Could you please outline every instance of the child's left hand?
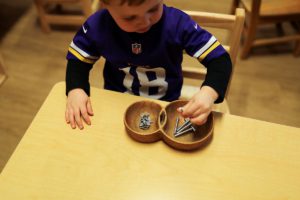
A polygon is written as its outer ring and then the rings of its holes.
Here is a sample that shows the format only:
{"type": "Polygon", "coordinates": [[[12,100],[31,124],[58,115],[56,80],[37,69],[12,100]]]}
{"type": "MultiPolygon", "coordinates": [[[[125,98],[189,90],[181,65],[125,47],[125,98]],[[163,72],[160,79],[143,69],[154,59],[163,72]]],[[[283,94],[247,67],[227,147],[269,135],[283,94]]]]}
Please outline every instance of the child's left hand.
{"type": "Polygon", "coordinates": [[[182,117],[187,118],[189,118],[192,123],[199,125],[201,125],[205,123],[209,114],[211,113],[213,105],[218,96],[217,92],[212,88],[208,86],[203,86],[200,90],[200,91],[195,94],[186,105],[177,109],[177,111],[181,113],[182,117]]]}

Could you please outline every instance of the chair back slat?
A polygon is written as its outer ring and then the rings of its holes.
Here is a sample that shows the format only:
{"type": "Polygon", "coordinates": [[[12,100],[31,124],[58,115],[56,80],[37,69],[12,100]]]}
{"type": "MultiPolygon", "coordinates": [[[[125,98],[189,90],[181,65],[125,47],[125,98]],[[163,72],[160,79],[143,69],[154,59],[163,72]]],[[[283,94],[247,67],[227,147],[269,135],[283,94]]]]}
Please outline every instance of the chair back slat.
{"type": "Polygon", "coordinates": [[[183,11],[186,13],[191,16],[192,19],[198,23],[203,27],[209,27],[225,29],[232,29],[235,21],[235,17],[234,15],[222,14],[211,13],[194,11],[183,11]]]}

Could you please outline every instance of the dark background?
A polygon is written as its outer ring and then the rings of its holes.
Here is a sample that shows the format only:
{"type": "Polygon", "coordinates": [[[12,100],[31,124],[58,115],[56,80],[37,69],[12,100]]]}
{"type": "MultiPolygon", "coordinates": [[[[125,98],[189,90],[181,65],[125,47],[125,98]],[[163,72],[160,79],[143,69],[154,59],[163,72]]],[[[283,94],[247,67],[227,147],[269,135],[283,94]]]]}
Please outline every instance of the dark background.
{"type": "Polygon", "coordinates": [[[3,39],[6,34],[11,28],[26,11],[28,10],[32,3],[32,0],[1,0],[0,3],[0,41],[3,39]]]}

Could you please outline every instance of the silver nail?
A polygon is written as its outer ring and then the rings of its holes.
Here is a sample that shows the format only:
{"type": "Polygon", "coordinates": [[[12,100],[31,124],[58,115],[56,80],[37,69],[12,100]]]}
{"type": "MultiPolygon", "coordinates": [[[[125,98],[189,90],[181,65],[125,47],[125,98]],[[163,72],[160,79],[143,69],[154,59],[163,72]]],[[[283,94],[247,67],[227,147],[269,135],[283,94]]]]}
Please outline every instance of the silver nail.
{"type": "Polygon", "coordinates": [[[177,137],[183,135],[185,133],[186,133],[190,131],[195,131],[195,129],[192,125],[190,128],[185,130],[181,132],[176,132],[178,133],[174,136],[177,137]]]}
{"type": "Polygon", "coordinates": [[[174,136],[177,132],[178,126],[179,118],[178,116],[176,119],[176,122],[174,130],[174,136]]]}
{"type": "Polygon", "coordinates": [[[182,126],[180,126],[177,130],[177,132],[179,132],[184,128],[187,126],[191,125],[191,123],[189,119],[185,121],[182,126]]]}

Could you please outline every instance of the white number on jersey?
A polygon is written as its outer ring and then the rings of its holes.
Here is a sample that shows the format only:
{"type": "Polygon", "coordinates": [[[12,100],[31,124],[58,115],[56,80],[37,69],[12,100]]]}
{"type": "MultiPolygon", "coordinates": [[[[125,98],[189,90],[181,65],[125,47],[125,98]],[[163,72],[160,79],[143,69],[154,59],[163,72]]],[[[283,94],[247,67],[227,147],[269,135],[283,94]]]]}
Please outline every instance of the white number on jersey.
{"type": "MultiPolygon", "coordinates": [[[[160,67],[156,68],[147,68],[139,66],[136,69],[137,78],[141,86],[139,89],[139,95],[142,96],[150,98],[158,99],[164,96],[165,96],[168,87],[168,83],[165,80],[166,74],[165,69],[160,67]],[[146,72],[150,72],[155,73],[156,79],[153,80],[149,80],[147,76],[146,72]],[[158,91],[157,94],[149,94],[149,88],[151,87],[158,87],[158,91]]],[[[131,67],[127,67],[125,68],[119,68],[125,73],[125,77],[123,81],[123,84],[127,90],[127,93],[133,94],[132,90],[132,86],[134,81],[134,76],[130,73],[131,67]]]]}

